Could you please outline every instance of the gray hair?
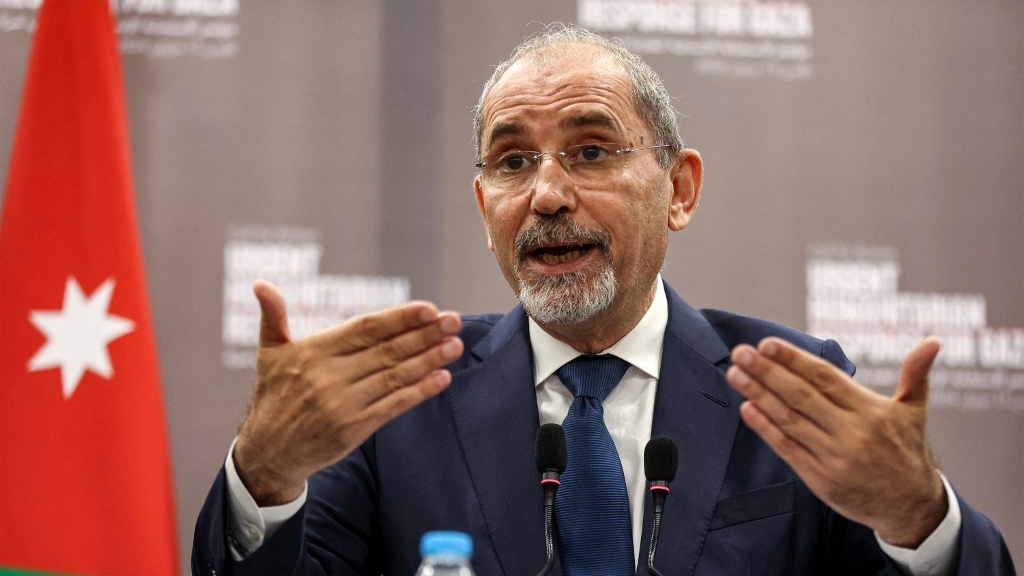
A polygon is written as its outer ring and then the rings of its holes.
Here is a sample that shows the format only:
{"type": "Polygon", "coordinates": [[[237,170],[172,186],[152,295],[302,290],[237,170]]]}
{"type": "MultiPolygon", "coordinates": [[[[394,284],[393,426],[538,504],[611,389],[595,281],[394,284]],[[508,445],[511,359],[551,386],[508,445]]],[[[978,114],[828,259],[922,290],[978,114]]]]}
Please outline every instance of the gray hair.
{"type": "Polygon", "coordinates": [[[573,24],[555,23],[547,26],[545,30],[524,40],[512,53],[508,59],[498,65],[492,75],[485,84],[474,113],[475,146],[478,161],[481,153],[483,124],[482,117],[484,103],[494,86],[514,63],[528,56],[542,62],[548,54],[556,53],[555,48],[573,44],[593,46],[603,49],[624,68],[632,87],[632,97],[637,112],[652,130],[658,143],[668,143],[670,147],[657,150],[658,162],[666,168],[670,165],[675,152],[682,150],[684,146],[676,121],[676,111],[672,104],[672,100],[659,76],[646,62],[623,46],[619,41],[608,39],[580,26],[573,24]]]}

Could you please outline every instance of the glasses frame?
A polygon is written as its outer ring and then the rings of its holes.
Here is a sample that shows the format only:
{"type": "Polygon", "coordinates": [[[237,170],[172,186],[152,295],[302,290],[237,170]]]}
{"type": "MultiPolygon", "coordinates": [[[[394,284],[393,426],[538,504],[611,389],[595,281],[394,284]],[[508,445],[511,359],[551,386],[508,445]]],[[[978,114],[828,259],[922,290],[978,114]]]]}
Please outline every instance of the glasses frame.
{"type": "Polygon", "coordinates": [[[617,158],[633,152],[672,147],[667,142],[643,147],[630,147],[622,148],[620,144],[612,142],[594,142],[570,146],[560,151],[553,151],[511,150],[500,154],[488,162],[483,158],[474,164],[477,169],[482,169],[510,154],[520,154],[537,164],[545,155],[554,155],[567,172],[571,172],[571,165],[568,159],[568,150],[575,148],[582,148],[588,146],[599,146],[614,147],[613,151],[617,158]]]}

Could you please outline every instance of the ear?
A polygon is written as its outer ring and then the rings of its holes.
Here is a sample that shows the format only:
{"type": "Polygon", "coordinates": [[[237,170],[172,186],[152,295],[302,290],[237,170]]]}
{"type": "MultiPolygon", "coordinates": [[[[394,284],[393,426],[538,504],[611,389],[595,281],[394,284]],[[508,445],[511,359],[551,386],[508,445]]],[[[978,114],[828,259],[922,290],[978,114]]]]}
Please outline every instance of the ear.
{"type": "Polygon", "coordinates": [[[488,248],[493,252],[494,248],[493,242],[491,238],[488,216],[486,211],[484,197],[479,174],[474,178],[473,185],[474,191],[479,210],[484,224],[487,237],[488,248]]]}
{"type": "Polygon", "coordinates": [[[690,149],[684,149],[679,152],[672,168],[671,176],[672,182],[672,195],[669,210],[668,227],[674,231],[679,231],[688,225],[697,207],[700,198],[703,170],[703,162],[698,151],[690,149]]]}

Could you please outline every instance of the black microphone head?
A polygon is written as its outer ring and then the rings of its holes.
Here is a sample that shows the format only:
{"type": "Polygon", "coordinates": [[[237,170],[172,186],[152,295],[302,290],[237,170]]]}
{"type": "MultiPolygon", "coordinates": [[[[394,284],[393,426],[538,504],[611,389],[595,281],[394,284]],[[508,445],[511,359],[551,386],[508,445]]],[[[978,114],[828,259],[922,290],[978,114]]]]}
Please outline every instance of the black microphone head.
{"type": "Polygon", "coordinates": [[[567,466],[567,450],[564,430],[561,425],[554,423],[549,423],[541,425],[537,432],[535,456],[536,467],[540,473],[552,471],[562,474],[567,466]]]}
{"type": "Polygon", "coordinates": [[[661,481],[670,482],[674,479],[678,467],[679,453],[678,444],[670,437],[654,437],[647,443],[644,453],[644,464],[647,481],[661,481]]]}

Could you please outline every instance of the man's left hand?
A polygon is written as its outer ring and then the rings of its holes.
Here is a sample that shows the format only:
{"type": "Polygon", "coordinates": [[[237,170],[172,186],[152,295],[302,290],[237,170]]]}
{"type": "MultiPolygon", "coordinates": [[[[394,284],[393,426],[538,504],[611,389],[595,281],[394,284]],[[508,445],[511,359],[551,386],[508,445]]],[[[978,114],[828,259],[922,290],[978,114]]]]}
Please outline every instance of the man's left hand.
{"type": "Polygon", "coordinates": [[[930,455],[925,433],[927,415],[928,373],[941,345],[937,338],[929,337],[917,344],[906,357],[894,395],[889,399],[864,387],[829,362],[777,338],[766,338],[756,348],[742,344],[731,351],[734,364],[726,373],[729,384],[748,399],[740,408],[742,420],[793,468],[813,493],[843,516],[874,529],[885,542],[905,548],[917,548],[945,517],[948,507],[944,487],[930,455]]]}

